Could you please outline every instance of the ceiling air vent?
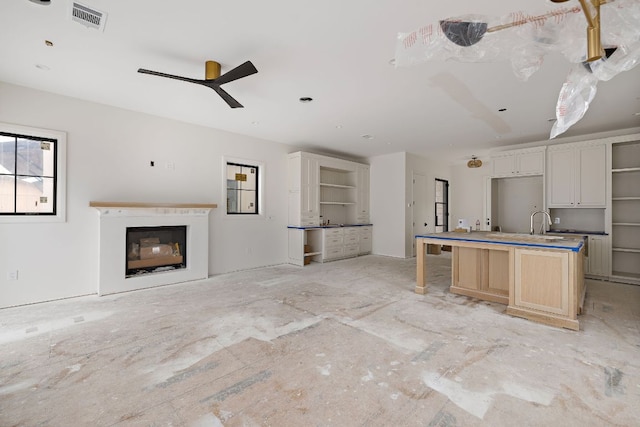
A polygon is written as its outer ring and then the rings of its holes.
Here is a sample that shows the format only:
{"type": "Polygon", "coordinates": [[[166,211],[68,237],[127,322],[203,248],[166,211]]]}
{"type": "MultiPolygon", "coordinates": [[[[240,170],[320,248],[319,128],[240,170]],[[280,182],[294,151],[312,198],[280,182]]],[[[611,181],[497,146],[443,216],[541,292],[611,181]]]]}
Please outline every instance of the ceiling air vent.
{"type": "Polygon", "coordinates": [[[87,27],[102,31],[104,31],[104,27],[106,19],[106,13],[91,8],[76,2],[72,2],[72,13],[71,19],[87,27]]]}

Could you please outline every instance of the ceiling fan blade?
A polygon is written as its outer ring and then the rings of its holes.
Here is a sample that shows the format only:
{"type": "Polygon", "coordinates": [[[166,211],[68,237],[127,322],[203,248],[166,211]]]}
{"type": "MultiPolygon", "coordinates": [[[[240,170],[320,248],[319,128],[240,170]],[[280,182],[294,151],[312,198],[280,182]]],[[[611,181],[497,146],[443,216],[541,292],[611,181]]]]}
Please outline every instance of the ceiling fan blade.
{"type": "Polygon", "coordinates": [[[168,78],[194,83],[202,84],[202,80],[195,79],[179,76],[163,73],[150,70],[142,69],[138,69],[139,74],[140,73],[154,75],[156,76],[168,78]]]}
{"type": "Polygon", "coordinates": [[[221,85],[256,73],[259,71],[255,67],[251,62],[252,61],[247,61],[222,75],[215,80],[217,85],[221,85]]]}
{"type": "Polygon", "coordinates": [[[227,104],[232,108],[245,108],[241,104],[225,91],[223,89],[216,85],[210,85],[211,88],[218,93],[227,104]]]}

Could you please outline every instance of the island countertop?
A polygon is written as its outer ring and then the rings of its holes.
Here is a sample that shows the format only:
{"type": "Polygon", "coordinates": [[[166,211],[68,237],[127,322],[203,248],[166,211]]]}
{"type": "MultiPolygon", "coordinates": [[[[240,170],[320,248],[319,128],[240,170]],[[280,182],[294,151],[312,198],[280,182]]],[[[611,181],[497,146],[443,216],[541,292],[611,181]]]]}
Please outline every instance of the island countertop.
{"type": "Polygon", "coordinates": [[[414,236],[417,238],[432,239],[447,241],[469,242],[491,244],[550,249],[568,250],[574,252],[579,252],[584,244],[584,240],[579,238],[575,239],[561,236],[543,235],[534,235],[515,233],[508,233],[476,231],[470,232],[447,232],[419,235],[414,236]]]}

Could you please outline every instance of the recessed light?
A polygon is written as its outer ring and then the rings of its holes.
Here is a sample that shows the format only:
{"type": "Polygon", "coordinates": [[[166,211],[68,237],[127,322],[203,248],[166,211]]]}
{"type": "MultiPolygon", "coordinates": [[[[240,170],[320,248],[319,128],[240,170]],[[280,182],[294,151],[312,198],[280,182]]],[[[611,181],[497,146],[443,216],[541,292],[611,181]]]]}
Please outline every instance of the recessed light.
{"type": "Polygon", "coordinates": [[[501,108],[497,110],[500,112],[503,112],[508,110],[505,108],[501,108]]]}
{"type": "Polygon", "coordinates": [[[28,0],[31,2],[36,4],[45,5],[50,5],[51,1],[49,0],[28,0]]]}
{"type": "Polygon", "coordinates": [[[254,125],[259,125],[260,122],[258,121],[252,121],[251,124],[254,125]]]}
{"type": "Polygon", "coordinates": [[[53,46],[53,42],[49,40],[45,40],[45,45],[49,47],[52,47],[53,46]]]}
{"type": "Polygon", "coordinates": [[[36,64],[35,67],[41,70],[45,71],[49,71],[50,69],[51,68],[43,64],[36,64]]]}
{"type": "Polygon", "coordinates": [[[368,134],[365,134],[361,136],[363,138],[368,140],[372,140],[374,137],[372,135],[368,134]]]}
{"type": "Polygon", "coordinates": [[[549,122],[554,122],[558,119],[554,118],[550,118],[546,120],[549,122]]]}
{"type": "Polygon", "coordinates": [[[308,103],[313,101],[313,98],[309,97],[303,97],[299,98],[299,101],[303,103],[308,103]]]}
{"type": "Polygon", "coordinates": [[[336,125],[335,128],[338,129],[342,129],[342,125],[336,125]]]}
{"type": "Polygon", "coordinates": [[[640,116],[640,112],[637,112],[632,115],[636,116],[640,116]]]}
{"type": "Polygon", "coordinates": [[[396,60],[397,59],[393,58],[387,62],[390,63],[388,64],[395,66],[396,64],[396,60]]]}

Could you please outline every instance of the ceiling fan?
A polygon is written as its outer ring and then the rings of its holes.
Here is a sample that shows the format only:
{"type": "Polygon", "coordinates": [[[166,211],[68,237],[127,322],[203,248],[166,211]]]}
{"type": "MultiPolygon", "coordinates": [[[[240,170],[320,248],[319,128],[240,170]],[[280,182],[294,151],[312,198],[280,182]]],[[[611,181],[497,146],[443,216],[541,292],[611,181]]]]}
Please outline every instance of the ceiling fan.
{"type": "Polygon", "coordinates": [[[240,103],[220,87],[223,84],[249,76],[258,72],[254,65],[249,60],[244,63],[221,75],[221,66],[218,62],[212,61],[206,61],[205,66],[205,80],[196,79],[174,75],[159,72],[140,68],[137,72],[147,74],[174,79],[202,85],[212,89],[232,108],[245,108],[240,103]]]}

